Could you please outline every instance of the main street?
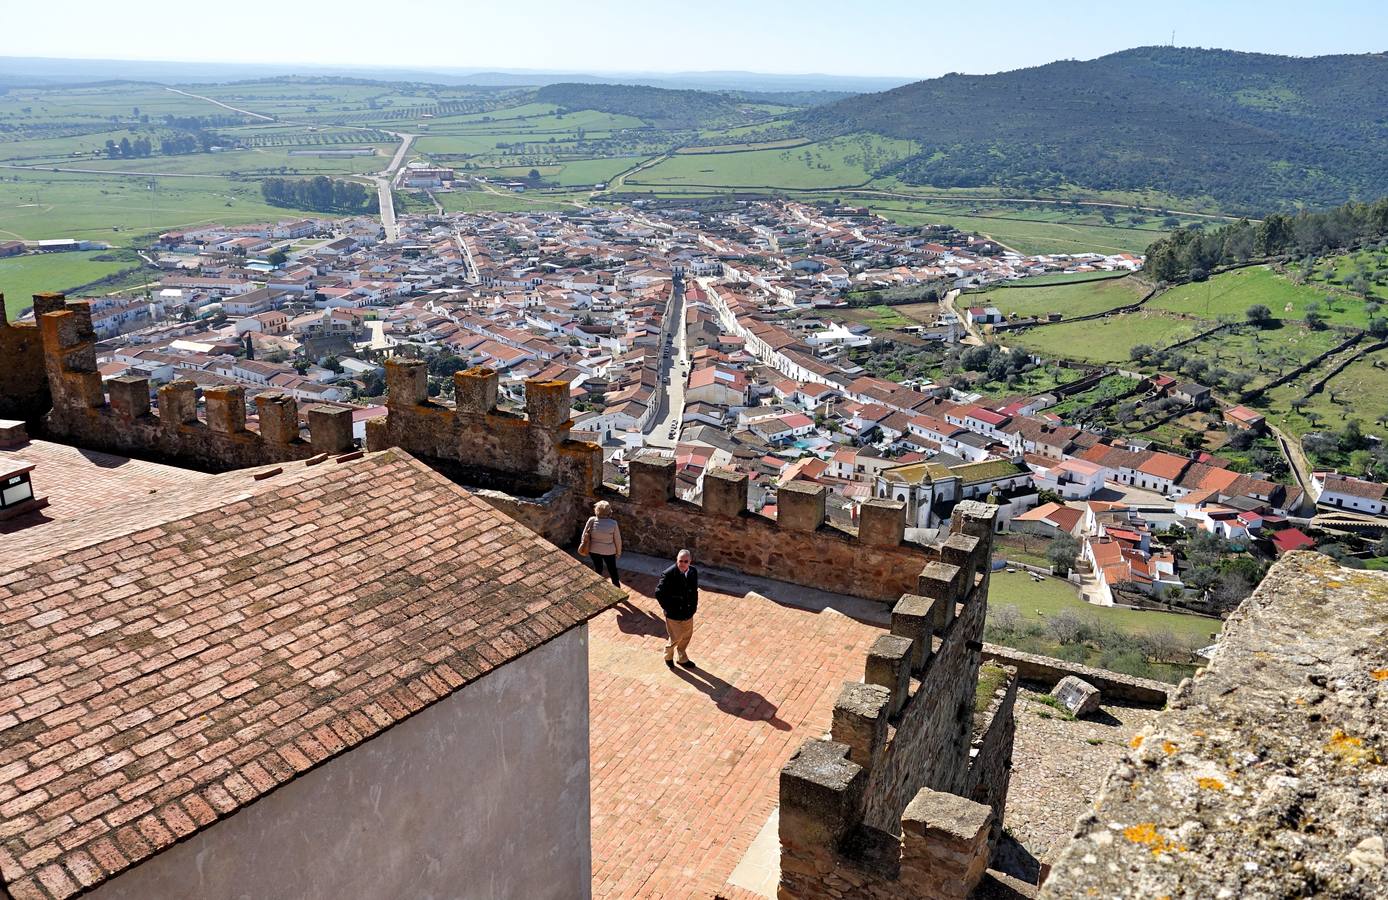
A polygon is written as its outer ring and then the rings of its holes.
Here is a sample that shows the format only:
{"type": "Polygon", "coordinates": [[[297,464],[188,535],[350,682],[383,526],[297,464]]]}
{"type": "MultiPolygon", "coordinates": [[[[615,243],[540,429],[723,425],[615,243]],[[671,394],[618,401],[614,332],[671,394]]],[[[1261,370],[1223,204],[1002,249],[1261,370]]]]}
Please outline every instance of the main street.
{"type": "Polygon", "coordinates": [[[388,242],[396,242],[399,238],[399,231],[393,205],[392,183],[395,175],[403,163],[406,154],[416,135],[404,133],[388,132],[401,141],[390,163],[384,171],[372,177],[377,186],[381,220],[388,242]]]}
{"type": "Polygon", "coordinates": [[[684,398],[686,382],[685,370],[688,360],[686,330],[684,326],[684,292],[682,279],[677,278],[674,283],[670,314],[666,318],[666,327],[662,329],[661,347],[662,359],[660,370],[665,387],[660,408],[644,431],[646,446],[673,448],[679,436],[685,402],[684,398]],[[668,338],[674,349],[667,354],[665,348],[668,338]],[[670,433],[673,425],[673,438],[670,433]]]}

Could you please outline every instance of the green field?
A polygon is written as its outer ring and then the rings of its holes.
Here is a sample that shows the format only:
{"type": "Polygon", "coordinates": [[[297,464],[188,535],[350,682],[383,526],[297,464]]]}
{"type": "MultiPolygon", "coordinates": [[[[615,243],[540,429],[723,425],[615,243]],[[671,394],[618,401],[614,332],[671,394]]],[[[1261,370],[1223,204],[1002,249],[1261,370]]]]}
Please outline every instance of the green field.
{"type": "Polygon", "coordinates": [[[1148,290],[1147,286],[1133,277],[1118,279],[1093,280],[1034,287],[1000,287],[981,294],[969,294],[960,299],[967,305],[993,305],[1010,317],[1043,316],[1054,311],[1068,318],[1105,311],[1137,302],[1148,290]]]}
{"type": "Polygon", "coordinates": [[[1324,372],[1314,372],[1297,382],[1282,386],[1267,393],[1257,405],[1274,425],[1299,436],[1311,431],[1342,427],[1344,421],[1353,417],[1360,418],[1366,432],[1381,435],[1385,432],[1376,422],[1388,413],[1388,353],[1379,352],[1357,360],[1329,381],[1326,388],[1310,397],[1302,411],[1292,410],[1290,403],[1304,393],[1304,384],[1322,376],[1324,372]],[[1385,368],[1375,368],[1374,362],[1385,368]]]}
{"type": "Polygon", "coordinates": [[[822,188],[863,184],[872,177],[869,170],[910,153],[910,142],[861,135],[823,141],[793,149],[752,151],[737,153],[674,156],[641,172],[626,184],[652,187],[709,185],[723,187],[822,188]]]}
{"type": "Polygon", "coordinates": [[[1122,363],[1129,360],[1131,347],[1138,344],[1161,346],[1192,336],[1196,332],[1198,323],[1153,312],[1145,311],[1074,323],[1064,323],[1001,335],[1003,344],[1025,348],[1046,357],[1075,359],[1104,364],[1122,363]]]}
{"type": "Polygon", "coordinates": [[[1313,330],[1295,322],[1284,322],[1273,328],[1258,328],[1246,325],[1223,331],[1189,345],[1182,350],[1188,357],[1202,359],[1211,366],[1246,372],[1254,376],[1252,387],[1270,381],[1282,373],[1304,363],[1343,342],[1349,335],[1339,331],[1327,329],[1313,330]]]}
{"type": "MultiPolygon", "coordinates": [[[[1313,283],[1358,294],[1361,288],[1366,289],[1368,298],[1381,302],[1388,301],[1388,249],[1365,249],[1356,252],[1340,254],[1318,262],[1313,269],[1310,279],[1313,283]]],[[[1295,265],[1288,268],[1296,272],[1302,267],[1295,265]]]]}
{"type": "Polygon", "coordinates": [[[1256,266],[1219,274],[1203,282],[1193,282],[1172,288],[1151,301],[1150,307],[1189,314],[1212,320],[1224,316],[1242,320],[1247,309],[1256,304],[1266,305],[1276,319],[1303,319],[1307,303],[1317,302],[1327,322],[1361,328],[1366,326],[1368,317],[1361,301],[1338,295],[1327,303],[1327,291],[1307,285],[1299,285],[1263,266],[1256,266]]]}
{"type": "MultiPolygon", "coordinates": [[[[12,318],[31,305],[32,294],[43,292],[65,292],[124,270],[140,268],[140,260],[128,251],[118,252],[85,251],[30,255],[0,259],[0,293],[4,294],[6,310],[12,318]],[[98,260],[94,257],[119,255],[122,259],[110,260],[98,260]]],[[[106,289],[101,293],[109,293],[111,289],[106,289]]]]}
{"type": "Polygon", "coordinates": [[[1062,579],[1050,577],[1036,583],[1024,572],[1008,573],[1004,571],[992,573],[989,589],[989,606],[1008,604],[1016,605],[1025,622],[1041,622],[1065,608],[1094,618],[1102,624],[1131,633],[1143,631],[1169,630],[1179,635],[1205,639],[1218,632],[1221,625],[1219,621],[1189,614],[1099,606],[1080,600],[1074,587],[1062,579]]]}
{"type": "Polygon", "coordinates": [[[0,239],[18,238],[28,240],[67,238],[100,240],[117,246],[129,246],[136,238],[176,228],[211,223],[232,224],[290,219],[303,214],[298,211],[270,206],[264,202],[257,182],[240,182],[219,176],[191,178],[152,178],[133,176],[10,171],[0,175],[0,239]]]}
{"type": "Polygon", "coordinates": [[[291,155],[290,150],[319,151],[332,149],[328,146],[278,147],[263,149],[232,150],[216,153],[200,153],[167,157],[157,156],[139,159],[101,159],[81,162],[73,167],[86,170],[154,173],[231,175],[315,175],[319,174],[340,175],[378,172],[388,165],[397,145],[375,145],[375,156],[349,156],[291,155]]]}
{"type": "Polygon", "coordinates": [[[530,193],[493,192],[482,190],[470,191],[439,192],[434,195],[447,212],[472,212],[483,211],[512,212],[574,210],[574,204],[551,195],[547,196],[530,193]]]}

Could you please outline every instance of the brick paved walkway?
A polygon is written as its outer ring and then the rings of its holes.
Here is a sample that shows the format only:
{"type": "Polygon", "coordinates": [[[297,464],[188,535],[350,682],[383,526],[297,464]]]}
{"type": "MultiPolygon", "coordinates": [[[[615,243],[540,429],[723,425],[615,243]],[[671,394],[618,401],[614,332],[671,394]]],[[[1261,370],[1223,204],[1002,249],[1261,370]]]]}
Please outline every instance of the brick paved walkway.
{"type": "Polygon", "coordinates": [[[725,883],[776,805],[779,769],[805,739],[822,735],[828,729],[831,707],[844,679],[862,676],[866,650],[881,630],[834,611],[816,612],[782,605],[755,594],[744,597],[703,590],[690,654],[699,669],[670,671],[663,664],[664,626],[653,593],[655,577],[627,574],[629,601],[593,620],[590,626],[593,893],[596,898],[660,897],[741,900],[755,896],[725,883]]]}

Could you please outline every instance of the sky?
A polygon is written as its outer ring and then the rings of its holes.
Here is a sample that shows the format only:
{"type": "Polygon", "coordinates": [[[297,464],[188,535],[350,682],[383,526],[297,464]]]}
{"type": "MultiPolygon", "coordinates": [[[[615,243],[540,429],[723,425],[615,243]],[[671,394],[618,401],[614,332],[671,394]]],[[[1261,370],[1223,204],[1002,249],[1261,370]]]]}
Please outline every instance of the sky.
{"type": "Polygon", "coordinates": [[[1129,47],[1170,43],[1199,46],[1304,56],[1388,51],[1388,4],[1380,0],[1296,0],[1178,0],[1090,2],[1075,0],[984,0],[968,4],[920,0],[534,0],[501,3],[494,0],[330,0],[314,2],[243,0],[228,4],[189,3],[185,0],[65,0],[57,7],[3,0],[0,56],[200,61],[473,69],[530,69],[577,72],[743,71],[927,78],[951,72],[985,74],[1066,59],[1087,59],[1129,47]]]}

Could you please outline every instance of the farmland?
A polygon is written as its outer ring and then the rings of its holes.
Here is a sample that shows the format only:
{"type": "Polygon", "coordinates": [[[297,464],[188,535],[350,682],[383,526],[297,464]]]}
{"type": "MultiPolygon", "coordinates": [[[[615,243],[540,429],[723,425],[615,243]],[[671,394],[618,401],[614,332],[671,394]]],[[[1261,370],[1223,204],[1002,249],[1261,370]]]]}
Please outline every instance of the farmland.
{"type": "Polygon", "coordinates": [[[1149,311],[1134,313],[1081,322],[1057,324],[1005,335],[1004,344],[1019,346],[1050,358],[1066,358],[1105,364],[1123,363],[1129,360],[1131,348],[1137,344],[1162,345],[1193,336],[1199,323],[1149,311]]]}
{"type": "Polygon", "coordinates": [[[136,255],[127,251],[104,252],[88,251],[42,254],[0,259],[0,293],[4,293],[6,311],[12,318],[31,305],[32,294],[43,292],[64,292],[126,270],[139,268],[142,262],[136,255]]]}
{"type": "Polygon", "coordinates": [[[1272,424],[1298,435],[1327,427],[1336,428],[1349,418],[1358,417],[1369,430],[1377,431],[1374,425],[1388,414],[1388,353],[1380,352],[1358,359],[1330,380],[1322,391],[1310,396],[1300,410],[1293,409],[1291,403],[1304,393],[1304,383],[1321,376],[1321,372],[1314,372],[1300,382],[1284,385],[1269,392],[1258,405],[1272,424]]]}
{"type": "Polygon", "coordinates": [[[1368,318],[1361,301],[1342,296],[1328,296],[1326,291],[1307,285],[1299,285],[1263,266],[1254,266],[1216,275],[1203,282],[1194,282],[1174,287],[1153,300],[1150,306],[1213,320],[1222,316],[1243,319],[1248,308],[1256,304],[1268,306],[1274,318],[1303,320],[1308,303],[1317,303],[1327,323],[1364,328],[1368,318]]]}
{"type": "MultiPolygon", "coordinates": [[[[997,288],[981,294],[969,294],[962,298],[966,305],[994,305],[1006,315],[1023,317],[1040,316],[1055,312],[1069,318],[1100,312],[1135,303],[1147,293],[1149,287],[1133,277],[1073,282],[1035,287],[1014,286],[997,288]]],[[[1023,285],[1032,283],[1029,278],[1017,284],[1023,285]]]]}
{"type": "Polygon", "coordinates": [[[789,149],[754,150],[746,152],[673,156],[641,172],[637,179],[628,179],[627,185],[635,187],[702,186],[756,188],[821,188],[860,185],[871,179],[870,170],[908,152],[910,143],[862,135],[825,141],[789,149]]]}
{"type": "Polygon", "coordinates": [[[65,238],[100,240],[119,246],[130,246],[137,238],[173,228],[215,222],[230,224],[281,219],[295,213],[264,203],[257,182],[240,182],[224,177],[174,178],[12,171],[0,176],[0,238],[40,239],[65,238]]]}

